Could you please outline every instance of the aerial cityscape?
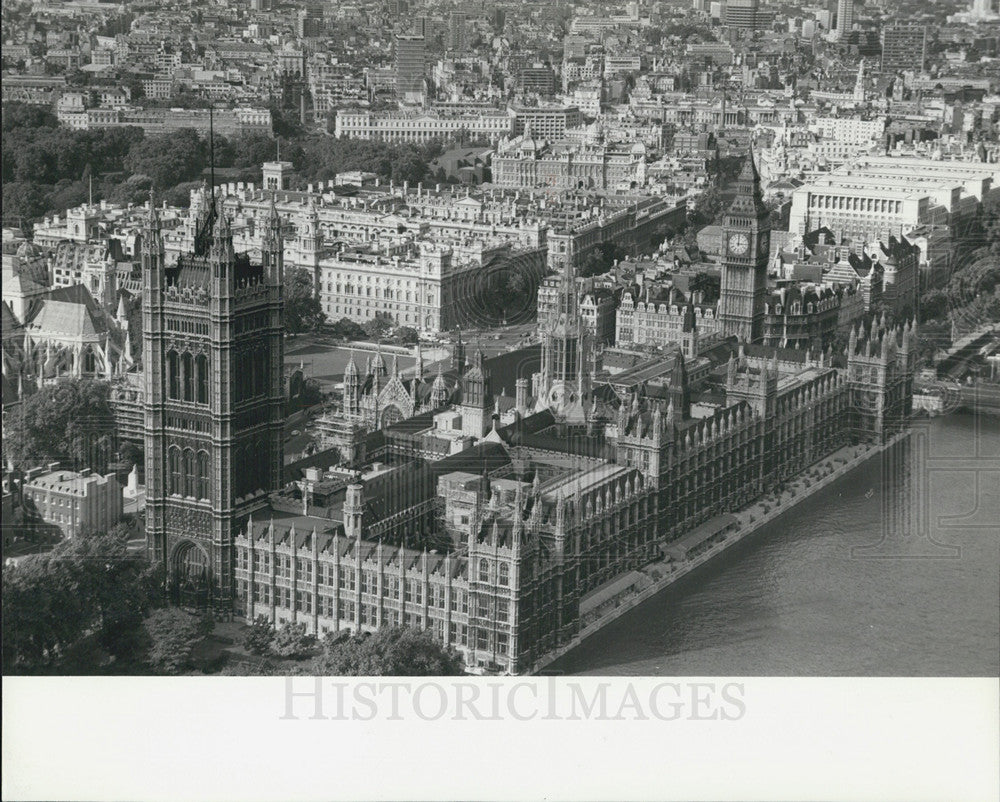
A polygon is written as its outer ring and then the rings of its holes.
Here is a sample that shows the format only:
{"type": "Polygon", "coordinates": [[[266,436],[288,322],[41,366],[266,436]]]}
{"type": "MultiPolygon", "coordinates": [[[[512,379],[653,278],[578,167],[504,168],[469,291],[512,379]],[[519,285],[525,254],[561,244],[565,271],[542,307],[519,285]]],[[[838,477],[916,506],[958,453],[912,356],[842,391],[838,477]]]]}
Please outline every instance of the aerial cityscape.
{"type": "Polygon", "coordinates": [[[914,675],[997,675],[1000,649],[1000,465],[1000,11],[995,0],[710,1],[202,0],[2,0],[3,673],[10,675],[914,675]]]}

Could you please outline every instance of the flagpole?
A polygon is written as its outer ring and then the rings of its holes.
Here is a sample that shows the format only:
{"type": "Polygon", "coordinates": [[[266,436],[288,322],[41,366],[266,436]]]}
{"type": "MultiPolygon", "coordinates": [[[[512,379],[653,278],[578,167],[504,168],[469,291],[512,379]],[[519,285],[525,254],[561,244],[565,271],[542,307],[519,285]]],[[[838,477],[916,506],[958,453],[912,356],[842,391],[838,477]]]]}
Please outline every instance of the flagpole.
{"type": "Polygon", "coordinates": [[[214,171],[214,106],[210,103],[209,107],[210,117],[210,178],[212,205],[214,209],[215,194],[214,193],[215,188],[214,171]]]}

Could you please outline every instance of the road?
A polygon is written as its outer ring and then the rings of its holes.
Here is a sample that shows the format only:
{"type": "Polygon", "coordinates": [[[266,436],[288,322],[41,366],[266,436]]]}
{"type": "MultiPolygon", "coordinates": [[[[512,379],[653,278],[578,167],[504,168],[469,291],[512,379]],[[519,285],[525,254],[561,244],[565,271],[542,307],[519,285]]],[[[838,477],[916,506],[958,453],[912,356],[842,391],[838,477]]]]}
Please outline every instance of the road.
{"type": "MultiPolygon", "coordinates": [[[[492,356],[519,348],[530,344],[534,341],[537,330],[537,323],[533,321],[494,329],[481,329],[461,330],[461,337],[468,353],[475,347],[481,347],[486,356],[492,356]]],[[[448,334],[449,342],[446,347],[450,347],[457,335],[453,332],[448,334]]]]}

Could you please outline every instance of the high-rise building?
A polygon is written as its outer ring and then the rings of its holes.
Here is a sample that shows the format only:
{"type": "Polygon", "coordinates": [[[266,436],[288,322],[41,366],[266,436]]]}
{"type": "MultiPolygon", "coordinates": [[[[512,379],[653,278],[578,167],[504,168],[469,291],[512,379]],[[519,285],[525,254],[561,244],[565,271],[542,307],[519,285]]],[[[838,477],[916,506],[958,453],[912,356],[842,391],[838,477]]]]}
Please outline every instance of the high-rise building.
{"type": "Polygon", "coordinates": [[[972,0],[971,5],[971,12],[974,17],[979,20],[986,20],[997,16],[993,9],[995,4],[993,0],[972,0]]]}
{"type": "Polygon", "coordinates": [[[466,14],[459,12],[452,12],[450,17],[449,32],[449,46],[452,51],[463,52],[467,47],[467,21],[466,14]]]}
{"type": "Polygon", "coordinates": [[[412,35],[396,36],[396,83],[398,96],[403,97],[407,94],[422,93],[424,89],[424,77],[426,65],[426,45],[424,36],[412,35]]]}
{"type": "Polygon", "coordinates": [[[167,582],[175,601],[230,609],[233,593],[233,538],[246,527],[248,518],[267,504],[268,494],[280,485],[283,456],[284,393],[283,388],[283,247],[278,216],[273,209],[262,245],[262,263],[253,265],[247,255],[234,253],[229,223],[221,207],[208,206],[199,217],[194,252],[180,255],[175,265],[167,268],[157,212],[152,203],[141,241],[143,293],[144,431],[146,467],[146,531],[149,556],[165,566],[167,582]]]}
{"type": "Polygon", "coordinates": [[[727,336],[736,335],[741,341],[756,342],[762,339],[767,285],[767,268],[770,252],[770,236],[769,213],[763,201],[759,175],[751,152],[746,160],[739,178],[736,198],[723,219],[724,242],[719,311],[723,333],[727,336]]]}
{"type": "Polygon", "coordinates": [[[768,14],[760,9],[759,0],[727,0],[723,10],[723,23],[728,27],[752,30],[759,30],[769,26],[772,15],[768,14]]]}
{"type": "Polygon", "coordinates": [[[432,20],[428,17],[424,15],[419,15],[414,18],[413,35],[422,37],[426,40],[431,39],[433,32],[432,20]]]}
{"type": "Polygon", "coordinates": [[[837,15],[837,20],[835,32],[835,39],[839,41],[844,41],[853,28],[854,20],[854,0],[838,0],[837,15]]]}
{"type": "Polygon", "coordinates": [[[882,72],[895,72],[905,70],[913,70],[919,72],[924,70],[926,55],[927,29],[922,25],[895,25],[884,29],[882,35],[882,72]]]}

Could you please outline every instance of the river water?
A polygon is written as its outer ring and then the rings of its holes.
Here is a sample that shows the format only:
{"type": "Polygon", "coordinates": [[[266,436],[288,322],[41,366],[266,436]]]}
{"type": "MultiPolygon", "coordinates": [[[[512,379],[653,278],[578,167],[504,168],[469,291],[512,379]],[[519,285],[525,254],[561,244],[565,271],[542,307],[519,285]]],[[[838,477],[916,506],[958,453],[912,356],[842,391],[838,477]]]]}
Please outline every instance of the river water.
{"type": "Polygon", "coordinates": [[[958,413],[929,421],[919,421],[911,438],[822,490],[694,574],[608,625],[549,667],[569,674],[713,676],[727,675],[996,676],[1000,673],[1000,418],[958,413]]]}

